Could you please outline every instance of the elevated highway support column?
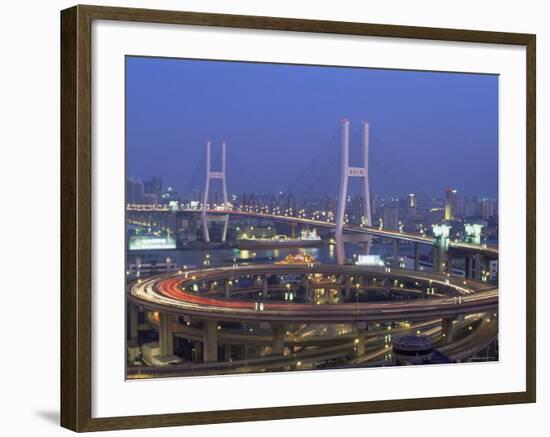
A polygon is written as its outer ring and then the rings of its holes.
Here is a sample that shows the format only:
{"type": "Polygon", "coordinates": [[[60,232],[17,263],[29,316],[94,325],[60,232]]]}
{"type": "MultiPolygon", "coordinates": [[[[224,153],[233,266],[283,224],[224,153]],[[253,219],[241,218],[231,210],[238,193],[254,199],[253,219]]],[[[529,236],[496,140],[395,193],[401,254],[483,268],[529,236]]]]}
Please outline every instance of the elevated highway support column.
{"type": "Polygon", "coordinates": [[[419,270],[420,252],[420,247],[419,243],[414,243],[414,270],[417,271],[419,270]]]}
{"type": "Polygon", "coordinates": [[[357,336],[355,340],[355,352],[357,357],[361,356],[365,354],[365,342],[366,338],[367,328],[366,322],[358,322],[357,325],[357,336]]]}
{"type": "Polygon", "coordinates": [[[130,303],[129,306],[129,331],[128,336],[130,340],[137,340],[138,338],[138,308],[136,304],[130,303]]]}
{"type": "Polygon", "coordinates": [[[262,285],[261,283],[262,289],[262,298],[264,301],[267,297],[268,291],[268,276],[266,275],[265,274],[262,278],[262,285]]]}
{"type": "Polygon", "coordinates": [[[398,257],[399,251],[398,240],[394,238],[393,242],[392,261],[392,266],[395,267],[399,267],[399,255],[398,257]]]}
{"type": "Polygon", "coordinates": [[[392,295],[391,290],[391,281],[389,278],[385,278],[384,281],[384,294],[387,299],[391,299],[392,295]]]}
{"type": "Polygon", "coordinates": [[[432,260],[433,270],[434,272],[438,272],[440,267],[439,254],[439,249],[438,247],[434,245],[432,249],[432,260]]]}
{"type": "Polygon", "coordinates": [[[482,272],[484,269],[484,263],[483,256],[480,254],[475,254],[473,258],[474,263],[473,268],[473,279],[477,280],[481,280],[482,278],[482,272]]]}
{"type": "Polygon", "coordinates": [[[202,359],[203,352],[202,342],[200,341],[196,341],[193,345],[193,351],[192,358],[193,362],[198,363],[200,363],[202,359]]]}
{"type": "Polygon", "coordinates": [[[224,361],[231,361],[231,345],[229,344],[225,344],[224,347],[224,361]]]}
{"type": "Polygon", "coordinates": [[[476,254],[465,257],[465,275],[467,279],[482,280],[482,272],[484,269],[484,260],[482,254],[476,254]]]}
{"type": "Polygon", "coordinates": [[[471,256],[466,256],[464,257],[465,263],[465,277],[468,279],[473,279],[473,267],[474,269],[473,262],[474,264],[473,259],[471,256]]]}
{"type": "Polygon", "coordinates": [[[447,263],[447,254],[449,247],[449,231],[450,227],[444,224],[442,225],[432,225],[434,237],[433,246],[433,270],[437,272],[444,273],[445,271],[445,266],[447,263]]]}
{"type": "Polygon", "coordinates": [[[452,342],[453,340],[453,324],[454,318],[448,317],[450,318],[443,318],[442,321],[442,332],[443,342],[444,344],[448,344],[452,342]]]}
{"type": "Polygon", "coordinates": [[[278,324],[272,323],[272,354],[281,355],[284,353],[285,339],[285,332],[286,332],[284,324],[278,324]]]}
{"type": "Polygon", "coordinates": [[[311,301],[311,287],[309,278],[307,276],[303,276],[301,283],[301,284],[304,288],[304,292],[306,301],[311,301]]]}
{"type": "Polygon", "coordinates": [[[218,362],[218,350],[217,327],[218,323],[214,320],[207,320],[203,322],[203,362],[218,362]]]}
{"type": "Polygon", "coordinates": [[[159,339],[160,357],[173,355],[173,317],[171,314],[161,313],[159,315],[159,339]]]}
{"type": "Polygon", "coordinates": [[[345,275],[344,277],[344,281],[345,287],[344,286],[345,294],[344,292],[345,300],[347,301],[351,300],[351,280],[349,275],[345,275]]]}
{"type": "Polygon", "coordinates": [[[445,250],[438,246],[434,245],[433,248],[433,270],[436,272],[443,273],[446,271],[447,261],[447,254],[445,250]]]}
{"type": "Polygon", "coordinates": [[[231,298],[230,297],[231,287],[230,280],[226,280],[228,279],[224,280],[224,297],[227,299],[231,298]]]}

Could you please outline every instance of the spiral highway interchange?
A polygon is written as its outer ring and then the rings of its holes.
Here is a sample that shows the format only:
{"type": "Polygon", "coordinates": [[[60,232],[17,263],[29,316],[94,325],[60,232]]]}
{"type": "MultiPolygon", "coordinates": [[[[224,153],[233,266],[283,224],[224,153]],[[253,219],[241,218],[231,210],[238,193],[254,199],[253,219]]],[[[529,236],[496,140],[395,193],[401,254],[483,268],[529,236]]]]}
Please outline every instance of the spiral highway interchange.
{"type": "Polygon", "coordinates": [[[402,332],[414,332],[431,336],[440,343],[442,350],[454,351],[457,358],[488,345],[497,336],[498,287],[485,282],[451,276],[444,273],[406,270],[397,268],[347,265],[293,264],[262,264],[236,265],[187,270],[139,279],[129,284],[129,299],[135,307],[155,315],[151,320],[159,332],[160,355],[173,355],[172,337],[180,337],[202,345],[202,363],[181,363],[169,366],[150,366],[143,374],[200,374],[279,370],[334,360],[345,356],[349,362],[347,366],[380,364],[387,352],[388,344],[380,344],[388,325],[395,336],[402,332]],[[284,284],[268,284],[270,278],[285,278],[289,275],[297,281],[304,296],[300,302],[282,300],[284,284]],[[226,354],[226,360],[220,359],[218,352],[220,345],[230,351],[243,344],[260,344],[257,349],[269,351],[244,359],[226,354]],[[223,322],[264,327],[262,334],[219,331],[223,322]],[[358,297],[370,291],[410,296],[402,299],[366,301],[358,297]],[[477,320],[485,321],[469,336],[453,345],[453,330],[469,327],[477,320]],[[337,290],[337,303],[318,302],[314,293],[320,288],[337,290]],[[326,335],[327,327],[348,326],[347,331],[334,336],[326,335]],[[296,332],[296,327],[303,329],[312,326],[307,337],[296,332]],[[333,284],[326,284],[326,278],[332,278],[333,284]]]}

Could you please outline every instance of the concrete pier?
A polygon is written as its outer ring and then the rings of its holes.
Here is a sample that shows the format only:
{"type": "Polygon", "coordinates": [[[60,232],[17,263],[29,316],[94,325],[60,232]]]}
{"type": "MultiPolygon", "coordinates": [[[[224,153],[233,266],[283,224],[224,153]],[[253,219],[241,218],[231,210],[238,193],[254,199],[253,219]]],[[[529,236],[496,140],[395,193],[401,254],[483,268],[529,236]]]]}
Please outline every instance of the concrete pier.
{"type": "Polygon", "coordinates": [[[344,292],[345,300],[347,301],[351,300],[351,280],[349,275],[345,275],[344,278],[344,286],[345,294],[344,292]]]}
{"type": "Polygon", "coordinates": [[[442,330],[443,342],[444,344],[448,344],[452,342],[453,340],[453,324],[454,318],[443,318],[442,321],[442,330]]]}
{"type": "Polygon", "coordinates": [[[218,342],[217,327],[218,323],[214,320],[207,320],[203,322],[203,362],[218,362],[218,342]]]}
{"type": "Polygon", "coordinates": [[[367,330],[367,325],[365,322],[357,323],[357,336],[355,340],[355,353],[357,357],[361,356],[365,354],[365,345],[367,330]]]}
{"type": "Polygon", "coordinates": [[[129,331],[128,336],[130,340],[137,340],[138,338],[138,325],[139,327],[138,318],[138,307],[132,303],[130,303],[129,306],[129,331]]]}
{"type": "Polygon", "coordinates": [[[231,281],[229,280],[225,280],[224,283],[224,296],[227,300],[228,299],[230,298],[231,286],[231,281]]]}
{"type": "Polygon", "coordinates": [[[417,271],[419,270],[420,254],[420,247],[419,243],[415,243],[414,246],[414,270],[417,271]]]}
{"type": "Polygon", "coordinates": [[[160,355],[161,357],[173,355],[173,317],[171,314],[161,313],[159,315],[159,339],[160,355]]]}
{"type": "Polygon", "coordinates": [[[272,354],[276,354],[281,355],[284,353],[285,340],[285,336],[286,330],[284,324],[272,324],[272,354]]]}
{"type": "Polygon", "coordinates": [[[268,292],[268,277],[263,275],[261,284],[262,288],[262,299],[266,300],[268,292]]]}
{"type": "Polygon", "coordinates": [[[395,267],[399,267],[399,251],[398,240],[396,239],[394,239],[392,245],[393,243],[392,258],[392,266],[395,267]]]}

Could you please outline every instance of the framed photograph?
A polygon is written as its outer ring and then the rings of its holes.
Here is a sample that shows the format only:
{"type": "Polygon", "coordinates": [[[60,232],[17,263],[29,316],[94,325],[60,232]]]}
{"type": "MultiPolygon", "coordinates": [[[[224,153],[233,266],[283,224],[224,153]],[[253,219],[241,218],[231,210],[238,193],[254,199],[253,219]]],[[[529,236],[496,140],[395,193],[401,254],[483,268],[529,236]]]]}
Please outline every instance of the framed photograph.
{"type": "Polygon", "coordinates": [[[481,31],[87,6],[76,6],[61,12],[61,423],[66,429],[89,431],[536,402],[535,320],[535,35],[481,31]]]}

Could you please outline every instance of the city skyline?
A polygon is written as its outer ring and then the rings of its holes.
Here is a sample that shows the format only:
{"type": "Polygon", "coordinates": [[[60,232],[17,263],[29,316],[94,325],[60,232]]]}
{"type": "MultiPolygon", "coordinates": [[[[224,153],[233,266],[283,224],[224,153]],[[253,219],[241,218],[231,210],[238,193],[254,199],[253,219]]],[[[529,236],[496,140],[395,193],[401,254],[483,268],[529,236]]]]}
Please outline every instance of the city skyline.
{"type": "MultiPolygon", "coordinates": [[[[338,129],[341,118],[348,115],[357,127],[361,119],[369,119],[373,137],[371,146],[373,191],[382,197],[407,195],[410,191],[438,198],[451,185],[464,195],[494,198],[498,197],[498,77],[486,75],[379,70],[356,68],[320,67],[128,57],[127,65],[127,175],[143,180],[154,174],[162,174],[166,184],[183,191],[203,153],[206,141],[211,139],[214,150],[224,139],[228,144],[228,153],[256,182],[253,192],[274,193],[288,190],[288,180],[294,180],[320,149],[332,141],[324,161],[330,162],[339,151],[338,129]],[[266,157],[251,164],[244,158],[252,155],[266,157]],[[407,162],[407,173],[391,171],[407,162]],[[399,155],[399,163],[392,159],[399,155]]],[[[337,166],[326,173],[329,179],[338,170],[337,166]]]]}
{"type": "Polygon", "coordinates": [[[498,360],[499,237],[498,186],[498,77],[480,75],[146,58],[127,58],[126,248],[127,312],[126,374],[129,379],[144,378],[461,363],[498,360]]]}
{"type": "MultiPolygon", "coordinates": [[[[465,196],[453,187],[448,186],[444,188],[440,193],[436,193],[432,196],[427,197],[423,197],[418,193],[411,190],[400,195],[379,195],[375,192],[371,191],[371,196],[384,200],[402,200],[412,195],[416,196],[417,200],[444,200],[448,191],[452,189],[464,198],[484,200],[498,200],[498,197],[485,196],[476,194],[465,196]]],[[[230,194],[239,195],[239,196],[246,195],[272,196],[294,194],[288,191],[262,192],[258,192],[250,190],[237,191],[231,190],[230,194]]],[[[181,192],[173,185],[162,183],[163,191],[172,190],[183,199],[191,200],[195,200],[189,195],[194,193],[187,192],[181,192]]],[[[162,176],[152,175],[144,178],[140,178],[128,175],[126,179],[131,180],[138,183],[142,183],[146,187],[152,180],[159,179],[163,181],[162,176]]],[[[195,197],[201,192],[201,188],[193,188],[195,197]]],[[[325,196],[337,198],[337,195],[331,195],[324,193],[325,196]]],[[[349,197],[358,196],[360,194],[350,194],[349,197]]],[[[307,197],[313,195],[305,193],[304,196],[307,197]]],[[[144,193],[147,193],[146,188],[144,193]]]]}

